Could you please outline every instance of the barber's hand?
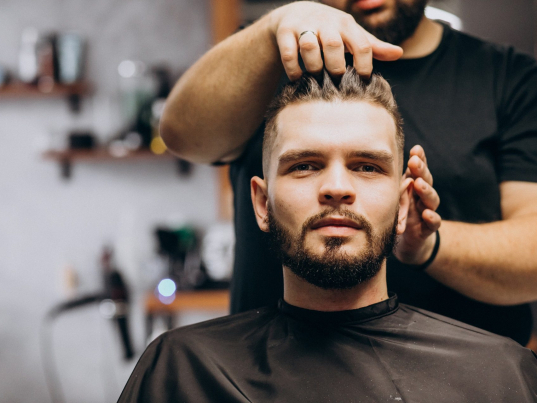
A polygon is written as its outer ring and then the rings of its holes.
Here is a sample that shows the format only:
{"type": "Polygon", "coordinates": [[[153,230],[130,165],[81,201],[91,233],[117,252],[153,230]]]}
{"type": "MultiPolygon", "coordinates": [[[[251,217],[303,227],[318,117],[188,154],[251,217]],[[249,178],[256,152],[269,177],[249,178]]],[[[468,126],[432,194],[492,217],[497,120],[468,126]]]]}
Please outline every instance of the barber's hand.
{"type": "Polygon", "coordinates": [[[311,73],[319,73],[325,67],[332,76],[342,75],[346,69],[344,53],[349,52],[353,55],[355,68],[360,76],[369,77],[372,71],[372,59],[391,61],[400,58],[403,52],[401,48],[379,40],[359,26],[351,15],[329,6],[306,1],[300,1],[283,6],[270,13],[270,30],[278,45],[283,65],[288,76],[292,80],[299,79],[302,73],[298,60],[299,52],[302,57],[306,70],[311,73]],[[314,31],[317,36],[309,32],[300,37],[301,32],[314,31]]]}
{"type": "Polygon", "coordinates": [[[433,186],[433,178],[428,168],[425,153],[422,147],[418,145],[411,149],[407,169],[404,176],[414,179],[412,194],[406,228],[405,232],[399,236],[398,243],[395,253],[396,258],[404,263],[408,264],[419,265],[425,263],[432,253],[436,239],[436,232],[441,224],[441,217],[435,212],[440,203],[439,197],[433,186]]]}

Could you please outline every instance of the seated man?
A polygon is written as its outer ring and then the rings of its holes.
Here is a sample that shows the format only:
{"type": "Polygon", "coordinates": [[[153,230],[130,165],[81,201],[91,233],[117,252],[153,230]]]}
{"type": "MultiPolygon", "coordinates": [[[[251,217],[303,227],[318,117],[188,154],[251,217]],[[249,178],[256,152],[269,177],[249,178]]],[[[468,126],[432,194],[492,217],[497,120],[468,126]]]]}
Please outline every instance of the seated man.
{"type": "Polygon", "coordinates": [[[367,82],[362,81],[353,69],[349,69],[337,87],[325,73],[321,84],[310,76],[288,85],[269,109],[263,149],[263,179],[254,176],[251,181],[251,191],[257,222],[262,230],[270,233],[283,262],[284,298],[278,305],[221,318],[167,332],[152,342],[139,361],[120,398],[120,402],[388,402],[537,402],[537,360],[531,352],[511,340],[429,312],[398,303],[396,295],[388,294],[386,283],[386,259],[406,225],[412,179],[402,177],[404,142],[399,115],[387,81],[376,75],[367,82]]]}

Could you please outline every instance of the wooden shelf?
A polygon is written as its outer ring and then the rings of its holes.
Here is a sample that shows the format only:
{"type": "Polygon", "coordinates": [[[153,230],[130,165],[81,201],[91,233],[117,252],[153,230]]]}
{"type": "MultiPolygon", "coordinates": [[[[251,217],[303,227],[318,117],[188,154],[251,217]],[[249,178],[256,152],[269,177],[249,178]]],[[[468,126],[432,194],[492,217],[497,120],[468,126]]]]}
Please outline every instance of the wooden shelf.
{"type": "Polygon", "coordinates": [[[167,304],[160,301],[158,297],[153,293],[146,294],[145,301],[146,333],[146,341],[150,341],[150,338],[153,333],[153,325],[155,317],[160,317],[166,320],[168,330],[175,328],[175,317],[179,314],[190,311],[204,311],[221,312],[227,314],[229,313],[230,297],[228,289],[223,290],[210,290],[178,291],[174,299],[167,304]]]}
{"type": "Polygon", "coordinates": [[[177,158],[169,153],[160,154],[156,154],[148,150],[140,150],[129,152],[123,156],[117,156],[113,155],[105,148],[96,148],[98,149],[82,150],[51,150],[43,153],[43,158],[47,160],[53,160],[59,162],[69,160],[74,162],[79,161],[99,162],[110,161],[122,161],[145,160],[158,160],[167,159],[169,160],[177,158]]]}
{"type": "Polygon", "coordinates": [[[78,82],[80,83],[64,84],[55,83],[51,86],[37,85],[33,85],[21,83],[14,83],[0,86],[0,99],[15,98],[41,98],[62,97],[66,97],[72,111],[77,112],[80,110],[80,103],[81,97],[90,94],[91,90],[90,84],[85,82],[78,82]]]}
{"type": "Polygon", "coordinates": [[[168,304],[162,302],[152,293],[147,293],[145,301],[145,309],[147,314],[168,313],[179,313],[183,311],[194,310],[228,310],[230,301],[229,290],[225,289],[223,290],[209,290],[179,291],[177,292],[173,301],[168,304]]]}
{"type": "Polygon", "coordinates": [[[74,95],[82,96],[83,95],[87,95],[90,91],[90,84],[83,82],[70,84],[60,84],[56,83],[52,86],[48,87],[19,83],[9,84],[4,86],[0,86],[0,98],[9,97],[11,98],[16,97],[25,97],[29,98],[34,97],[58,97],[74,95]]]}
{"type": "Polygon", "coordinates": [[[188,170],[190,166],[188,162],[181,160],[167,152],[163,154],[156,154],[148,150],[140,150],[129,152],[125,155],[121,156],[112,155],[106,148],[99,148],[88,150],[50,150],[43,153],[42,157],[46,160],[54,161],[60,164],[62,177],[68,180],[72,174],[72,164],[78,162],[88,162],[92,163],[107,162],[115,162],[165,160],[176,160],[178,163],[178,169],[181,174],[185,174],[188,170]]]}

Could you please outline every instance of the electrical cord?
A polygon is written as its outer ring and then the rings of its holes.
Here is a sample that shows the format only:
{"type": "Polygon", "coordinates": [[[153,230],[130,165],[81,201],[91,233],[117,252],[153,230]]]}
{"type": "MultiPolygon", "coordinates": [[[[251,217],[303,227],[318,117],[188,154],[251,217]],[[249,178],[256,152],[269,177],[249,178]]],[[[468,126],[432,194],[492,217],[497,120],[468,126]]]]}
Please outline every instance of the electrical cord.
{"type": "Polygon", "coordinates": [[[41,359],[44,376],[52,403],[65,403],[65,398],[61,384],[57,367],[54,358],[53,337],[53,324],[55,319],[62,313],[68,310],[89,304],[98,302],[102,300],[103,294],[91,294],[62,303],[57,305],[48,311],[42,322],[40,332],[40,345],[41,359]]]}
{"type": "Polygon", "coordinates": [[[48,390],[52,403],[65,403],[65,399],[61,385],[58,372],[54,358],[53,341],[52,334],[53,330],[52,326],[55,316],[49,313],[42,321],[40,329],[40,348],[42,367],[48,390]]]}
{"type": "Polygon", "coordinates": [[[105,321],[100,321],[99,331],[100,335],[100,353],[101,377],[103,388],[103,397],[105,402],[111,402],[116,401],[121,391],[116,372],[114,369],[114,365],[111,365],[111,357],[113,357],[113,353],[110,343],[110,336],[112,336],[111,329],[108,322],[105,327],[105,321]]]}
{"type": "MultiPolygon", "coordinates": [[[[110,319],[114,319],[118,330],[124,353],[125,360],[129,360],[134,357],[134,351],[131,342],[127,318],[128,306],[126,302],[121,299],[113,300],[109,298],[110,292],[87,295],[64,302],[57,305],[50,309],[43,320],[40,331],[40,346],[43,370],[47,386],[52,403],[65,403],[65,398],[62,388],[59,375],[54,358],[54,352],[52,336],[53,330],[52,326],[55,319],[64,312],[91,304],[98,303],[105,303],[112,306],[113,313],[111,313],[110,319]]],[[[110,281],[113,287],[112,290],[116,293],[119,291],[125,293],[125,288],[119,275],[114,273],[110,277],[110,281]]],[[[119,297],[125,296],[121,293],[119,297]]]]}

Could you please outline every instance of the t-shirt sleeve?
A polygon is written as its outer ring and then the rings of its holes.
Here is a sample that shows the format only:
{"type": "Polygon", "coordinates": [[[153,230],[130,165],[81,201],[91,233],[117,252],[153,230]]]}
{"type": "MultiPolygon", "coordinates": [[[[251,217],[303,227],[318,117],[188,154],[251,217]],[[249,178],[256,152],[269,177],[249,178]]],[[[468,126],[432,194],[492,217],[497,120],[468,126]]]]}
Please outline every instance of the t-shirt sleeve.
{"type": "Polygon", "coordinates": [[[502,101],[499,106],[499,128],[500,144],[498,164],[500,181],[520,181],[537,182],[537,63],[532,57],[515,51],[511,48],[507,50],[505,62],[503,85],[501,97],[502,101]]]}

